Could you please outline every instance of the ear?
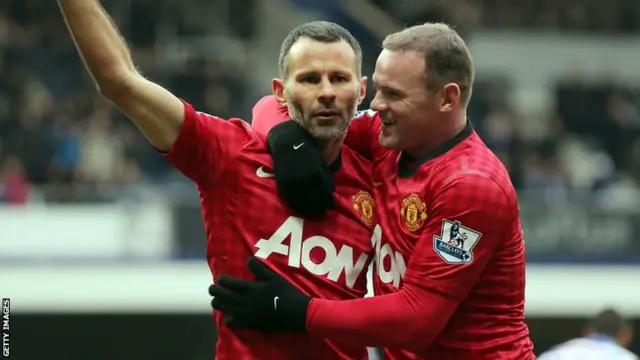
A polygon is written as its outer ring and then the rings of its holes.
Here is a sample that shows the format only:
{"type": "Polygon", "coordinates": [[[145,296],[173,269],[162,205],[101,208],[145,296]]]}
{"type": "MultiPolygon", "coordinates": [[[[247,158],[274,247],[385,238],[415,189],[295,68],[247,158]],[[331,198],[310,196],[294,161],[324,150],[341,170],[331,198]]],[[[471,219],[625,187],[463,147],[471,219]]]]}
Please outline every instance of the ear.
{"type": "Polygon", "coordinates": [[[449,112],[455,109],[460,102],[461,90],[458,84],[454,83],[447,83],[441,90],[441,95],[440,112],[449,112]]]}
{"type": "Polygon", "coordinates": [[[363,76],[360,80],[360,90],[358,98],[358,105],[362,104],[366,96],[367,86],[368,82],[368,78],[365,76],[363,76]]]}
{"type": "Polygon", "coordinates": [[[272,81],[272,92],[277,101],[282,105],[286,105],[286,98],[284,93],[285,89],[284,79],[274,78],[272,81]]]}

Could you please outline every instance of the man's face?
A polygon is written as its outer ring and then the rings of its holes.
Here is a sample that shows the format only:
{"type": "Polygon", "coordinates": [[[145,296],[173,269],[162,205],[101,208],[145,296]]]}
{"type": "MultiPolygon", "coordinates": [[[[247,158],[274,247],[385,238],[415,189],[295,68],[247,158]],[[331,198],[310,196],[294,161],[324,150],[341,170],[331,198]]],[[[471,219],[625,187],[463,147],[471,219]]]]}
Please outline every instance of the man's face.
{"type": "Polygon", "coordinates": [[[293,120],[297,121],[309,131],[314,138],[323,141],[334,141],[343,137],[356,111],[358,105],[365,96],[366,78],[360,78],[356,53],[347,42],[342,41],[331,43],[326,43],[315,41],[309,38],[301,38],[291,48],[287,57],[288,65],[287,69],[288,77],[286,81],[275,79],[273,84],[274,96],[281,101],[286,100],[289,112],[293,120]]]}
{"type": "Polygon", "coordinates": [[[432,118],[438,113],[439,105],[438,96],[430,96],[426,86],[425,63],[424,54],[410,51],[391,51],[384,49],[378,58],[372,79],[376,88],[376,94],[371,103],[371,108],[380,114],[383,124],[379,139],[381,145],[394,150],[405,150],[409,151],[420,148],[424,132],[428,131],[433,122],[432,118]]]}

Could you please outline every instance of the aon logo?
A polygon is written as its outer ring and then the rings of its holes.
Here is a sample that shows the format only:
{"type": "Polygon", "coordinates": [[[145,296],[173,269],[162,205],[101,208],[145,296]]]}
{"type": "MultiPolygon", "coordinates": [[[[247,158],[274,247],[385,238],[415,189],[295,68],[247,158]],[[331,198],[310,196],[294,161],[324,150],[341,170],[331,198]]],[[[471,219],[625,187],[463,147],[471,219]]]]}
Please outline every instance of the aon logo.
{"type": "Polygon", "coordinates": [[[396,251],[394,252],[389,243],[382,245],[382,230],[380,225],[376,225],[371,241],[372,245],[375,250],[375,268],[377,271],[379,279],[384,283],[391,283],[398,289],[406,271],[406,264],[402,254],[396,251]],[[385,269],[385,262],[390,263],[390,270],[385,269]]]}
{"type": "Polygon", "coordinates": [[[367,261],[368,255],[361,253],[354,264],[353,248],[345,244],[338,250],[331,240],[322,236],[313,236],[306,239],[302,239],[303,229],[303,219],[291,216],[273,233],[269,239],[261,239],[254,245],[257,249],[255,256],[266,260],[273,253],[288,256],[288,265],[295,268],[303,267],[316,276],[324,276],[333,281],[337,281],[341,273],[345,273],[346,284],[349,288],[353,288],[355,282],[363,271],[367,261]],[[310,255],[314,248],[321,248],[325,255],[324,260],[319,263],[314,262],[310,255]],[[290,236],[290,242],[288,246],[282,243],[290,236]]]}

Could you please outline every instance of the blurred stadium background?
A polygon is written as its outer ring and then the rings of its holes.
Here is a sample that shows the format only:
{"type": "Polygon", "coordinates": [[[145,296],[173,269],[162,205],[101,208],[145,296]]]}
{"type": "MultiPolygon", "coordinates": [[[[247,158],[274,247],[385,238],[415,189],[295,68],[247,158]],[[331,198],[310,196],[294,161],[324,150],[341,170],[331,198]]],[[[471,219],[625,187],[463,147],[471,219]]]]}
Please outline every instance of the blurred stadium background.
{"type": "MultiPolygon", "coordinates": [[[[371,74],[382,37],[407,25],[427,21],[444,21],[456,25],[469,44],[477,65],[477,80],[469,117],[484,139],[507,164],[519,193],[528,251],[527,316],[538,353],[559,342],[579,335],[584,320],[605,306],[614,306],[640,326],[640,50],[640,2],[636,0],[422,0],[183,0],[109,0],[104,2],[134,50],[136,61],[143,73],[193,103],[197,108],[224,117],[248,118],[253,103],[270,91],[270,79],[276,75],[278,50],[287,32],[303,22],[320,19],[335,21],[350,29],[364,46],[366,74],[371,74]]],[[[124,117],[98,97],[65,31],[54,0],[4,0],[0,2],[0,297],[12,297],[11,352],[15,359],[212,359],[215,336],[206,291],[211,278],[203,257],[204,237],[196,189],[158,156],[124,117]]],[[[635,341],[633,351],[640,353],[640,341],[635,341]]]]}

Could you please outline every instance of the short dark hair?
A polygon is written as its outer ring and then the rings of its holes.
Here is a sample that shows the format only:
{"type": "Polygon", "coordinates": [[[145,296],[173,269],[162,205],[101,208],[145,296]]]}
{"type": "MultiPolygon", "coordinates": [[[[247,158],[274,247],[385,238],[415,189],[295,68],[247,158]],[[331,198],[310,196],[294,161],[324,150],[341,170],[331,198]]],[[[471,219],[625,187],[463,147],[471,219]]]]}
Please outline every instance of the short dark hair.
{"type": "Polygon", "coordinates": [[[442,23],[425,23],[425,24],[413,26],[387,36],[382,45],[384,49],[392,51],[414,51],[425,55],[427,90],[431,92],[437,92],[446,84],[452,82],[457,84],[461,90],[461,101],[464,106],[468,105],[471,96],[475,73],[473,61],[469,50],[464,41],[456,31],[446,24],[442,23]]]}
{"type": "Polygon", "coordinates": [[[287,75],[287,56],[294,44],[301,38],[306,37],[319,42],[326,43],[332,43],[342,41],[347,42],[356,54],[357,59],[358,75],[360,75],[362,63],[362,50],[359,43],[349,31],[336,23],[325,21],[314,21],[299,26],[290,32],[283,42],[281,48],[279,56],[279,70],[281,78],[286,79],[287,75]]]}
{"type": "Polygon", "coordinates": [[[630,325],[629,323],[623,316],[613,309],[609,308],[602,311],[598,314],[590,321],[589,326],[592,330],[599,334],[612,337],[616,337],[623,331],[627,329],[630,325]]]}

